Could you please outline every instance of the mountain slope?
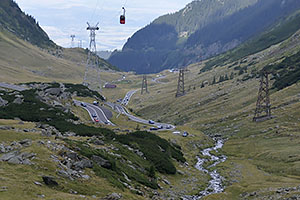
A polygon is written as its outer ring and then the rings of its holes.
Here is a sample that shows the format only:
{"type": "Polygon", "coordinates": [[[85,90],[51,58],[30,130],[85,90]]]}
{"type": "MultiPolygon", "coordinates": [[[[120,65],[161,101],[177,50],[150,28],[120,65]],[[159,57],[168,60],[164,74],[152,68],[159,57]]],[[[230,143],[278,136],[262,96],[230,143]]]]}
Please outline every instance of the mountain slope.
{"type": "MultiPolygon", "coordinates": [[[[67,81],[74,83],[82,83],[87,58],[88,50],[81,49],[77,48],[67,49],[58,46],[50,40],[48,36],[40,27],[36,22],[33,17],[24,14],[15,2],[11,0],[0,0],[0,71],[0,81],[15,82],[40,81],[50,81],[54,80],[59,81],[67,81]]],[[[99,58],[99,67],[103,70],[118,70],[106,61],[99,58]]],[[[102,81],[109,81],[106,76],[102,81]]]]}
{"type": "Polygon", "coordinates": [[[51,41],[48,36],[42,29],[33,17],[24,13],[19,7],[13,0],[1,0],[0,3],[0,26],[13,33],[24,40],[25,40],[33,44],[43,48],[54,47],[55,47],[55,43],[51,41]]]}
{"type": "MultiPolygon", "coordinates": [[[[299,80],[300,31],[298,26],[297,32],[282,42],[273,45],[268,48],[232,61],[227,59],[222,65],[198,72],[205,66],[206,61],[188,66],[189,72],[185,72],[185,81],[186,95],[175,99],[178,77],[178,73],[166,71],[161,72],[162,78],[158,82],[152,81],[148,86],[149,94],[141,94],[137,92],[131,99],[129,108],[143,118],[172,123],[178,126],[191,127],[201,131],[213,137],[227,138],[223,149],[213,155],[226,155],[229,159],[224,163],[210,169],[217,170],[224,178],[225,192],[211,195],[205,199],[295,199],[299,198],[299,188],[292,189],[300,184],[299,145],[300,140],[299,123],[300,117],[299,80]],[[254,114],[260,81],[258,74],[267,66],[271,72],[270,77],[270,85],[276,87],[270,91],[273,119],[257,123],[252,121],[254,114]],[[224,81],[223,76],[231,77],[224,81]],[[288,193],[281,191],[290,191],[288,193]]],[[[181,136],[178,140],[183,140],[181,136]]]]}
{"type": "Polygon", "coordinates": [[[180,11],[181,15],[177,13],[161,17],[143,29],[135,33],[124,46],[121,52],[114,52],[108,60],[113,64],[126,71],[132,70],[141,73],[157,72],[167,68],[179,67],[194,63],[209,57],[234,48],[248,39],[262,32],[282,18],[287,16],[300,8],[300,2],[296,0],[283,1],[281,0],[270,0],[248,1],[244,4],[239,4],[234,0],[226,1],[214,1],[210,4],[215,5],[215,9],[209,9],[210,2],[204,1],[197,1],[190,4],[184,9],[180,11]],[[156,31],[158,25],[165,30],[163,34],[156,31]],[[164,41],[164,48],[157,46],[160,40],[164,41]],[[190,11],[194,15],[193,19],[186,17],[190,11]],[[196,14],[194,10],[202,11],[202,15],[196,14]],[[162,39],[167,36],[169,40],[162,39]],[[198,20],[198,24],[193,23],[198,20]],[[204,8],[208,8],[205,12],[204,8]]]}

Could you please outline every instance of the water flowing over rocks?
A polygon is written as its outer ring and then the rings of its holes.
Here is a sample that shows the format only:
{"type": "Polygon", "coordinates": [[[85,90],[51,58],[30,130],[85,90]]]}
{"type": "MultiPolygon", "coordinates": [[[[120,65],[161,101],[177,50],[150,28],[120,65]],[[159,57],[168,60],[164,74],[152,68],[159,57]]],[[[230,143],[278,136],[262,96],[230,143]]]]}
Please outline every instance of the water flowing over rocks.
{"type": "Polygon", "coordinates": [[[197,163],[195,166],[198,170],[206,173],[210,175],[212,179],[210,180],[207,188],[199,193],[198,195],[193,196],[189,196],[187,195],[180,198],[183,200],[196,200],[200,199],[205,196],[207,196],[213,194],[220,193],[224,191],[224,187],[222,184],[224,178],[216,171],[218,170],[209,171],[209,169],[216,166],[221,163],[226,161],[227,157],[225,155],[217,156],[211,154],[210,152],[213,151],[217,151],[222,148],[224,144],[224,140],[223,140],[219,138],[214,138],[216,145],[213,147],[205,149],[201,152],[203,156],[211,158],[209,160],[210,161],[214,161],[214,163],[206,168],[203,166],[207,159],[203,158],[197,157],[197,163]]]}

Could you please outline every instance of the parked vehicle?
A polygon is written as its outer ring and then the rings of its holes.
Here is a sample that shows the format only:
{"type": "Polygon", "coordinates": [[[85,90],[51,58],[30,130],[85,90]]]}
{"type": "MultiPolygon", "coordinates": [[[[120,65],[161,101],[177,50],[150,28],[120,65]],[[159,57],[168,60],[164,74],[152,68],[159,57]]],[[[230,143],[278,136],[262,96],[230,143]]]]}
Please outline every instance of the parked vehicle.
{"type": "Polygon", "coordinates": [[[94,100],[93,105],[97,105],[95,106],[99,105],[99,102],[95,101],[94,100]]]}
{"type": "Polygon", "coordinates": [[[83,102],[82,101],[80,105],[84,107],[88,106],[83,102]]]}

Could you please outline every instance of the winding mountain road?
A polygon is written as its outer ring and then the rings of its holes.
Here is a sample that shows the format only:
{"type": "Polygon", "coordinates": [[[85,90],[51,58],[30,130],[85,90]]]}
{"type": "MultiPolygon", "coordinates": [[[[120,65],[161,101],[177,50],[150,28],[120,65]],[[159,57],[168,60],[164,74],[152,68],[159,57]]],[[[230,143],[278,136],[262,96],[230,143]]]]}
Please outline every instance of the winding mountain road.
{"type": "MultiPolygon", "coordinates": [[[[149,125],[155,126],[161,130],[170,130],[175,129],[175,126],[170,124],[160,123],[152,121],[150,125],[150,120],[146,120],[135,116],[130,114],[126,108],[126,107],[116,103],[106,102],[106,105],[110,106],[113,110],[117,111],[118,113],[126,115],[130,120],[140,123],[149,125]]],[[[128,92],[127,93],[122,102],[126,102],[126,106],[128,104],[130,99],[133,95],[133,94],[137,92],[137,90],[133,90],[128,92]]]]}
{"type": "Polygon", "coordinates": [[[107,118],[111,118],[112,116],[111,112],[105,108],[103,107],[97,106],[92,104],[79,101],[75,100],[74,101],[75,105],[80,106],[81,106],[88,112],[92,120],[96,122],[98,119],[99,123],[101,123],[109,125],[116,126],[107,118]],[[81,105],[86,105],[84,106],[81,105]]]}

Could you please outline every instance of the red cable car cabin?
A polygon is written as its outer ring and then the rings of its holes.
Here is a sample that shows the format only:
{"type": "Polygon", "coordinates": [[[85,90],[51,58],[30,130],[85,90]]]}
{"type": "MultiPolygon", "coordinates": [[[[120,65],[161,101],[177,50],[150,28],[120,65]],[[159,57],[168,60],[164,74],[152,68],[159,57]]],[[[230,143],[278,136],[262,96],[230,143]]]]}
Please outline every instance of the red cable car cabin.
{"type": "Polygon", "coordinates": [[[123,8],[123,15],[120,16],[120,24],[125,24],[125,9],[123,6],[122,10],[123,8]]]}

